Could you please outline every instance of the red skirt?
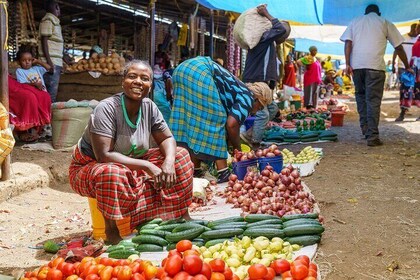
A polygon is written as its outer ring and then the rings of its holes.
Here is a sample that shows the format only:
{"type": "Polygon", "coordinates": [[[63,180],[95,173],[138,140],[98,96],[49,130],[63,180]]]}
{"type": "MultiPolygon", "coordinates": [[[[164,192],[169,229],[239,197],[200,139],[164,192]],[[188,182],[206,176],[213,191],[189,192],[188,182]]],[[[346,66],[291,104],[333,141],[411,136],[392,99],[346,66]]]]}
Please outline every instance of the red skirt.
{"type": "Polygon", "coordinates": [[[51,99],[48,92],[40,90],[30,85],[20,83],[9,75],[8,77],[9,91],[9,110],[11,114],[10,123],[14,125],[16,131],[25,131],[34,127],[40,127],[51,123],[51,99]]]}
{"type": "MultiPolygon", "coordinates": [[[[127,217],[131,217],[131,229],[144,222],[158,217],[165,219],[172,219],[181,217],[187,212],[192,200],[193,176],[193,166],[188,151],[182,148],[177,148],[175,164],[176,178],[176,183],[171,189],[157,190],[153,187],[153,180],[148,178],[143,171],[134,171],[119,163],[99,163],[95,160],[81,153],[77,146],[74,151],[69,171],[70,184],[73,190],[79,194],[86,197],[96,198],[98,208],[105,218],[112,220],[120,220],[127,217]]],[[[164,158],[158,147],[150,150],[141,158],[161,167],[164,158]]]]}

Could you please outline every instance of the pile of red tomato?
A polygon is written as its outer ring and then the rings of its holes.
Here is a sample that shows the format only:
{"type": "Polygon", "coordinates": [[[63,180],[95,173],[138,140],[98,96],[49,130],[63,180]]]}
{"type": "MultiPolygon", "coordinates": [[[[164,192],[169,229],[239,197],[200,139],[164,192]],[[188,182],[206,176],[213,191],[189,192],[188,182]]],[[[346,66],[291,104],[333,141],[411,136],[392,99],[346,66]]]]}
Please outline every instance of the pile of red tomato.
{"type": "Polygon", "coordinates": [[[215,259],[206,264],[200,257],[200,252],[192,248],[192,243],[188,240],[182,240],[176,244],[176,249],[169,251],[168,256],[163,260],[161,265],[164,270],[161,280],[239,280],[239,277],[233,273],[231,269],[227,266],[223,260],[219,259],[215,259]]]}
{"type": "Polygon", "coordinates": [[[283,280],[316,280],[317,278],[318,269],[316,264],[310,262],[309,257],[305,255],[301,255],[296,258],[293,262],[289,263],[287,260],[281,259],[274,260],[269,267],[275,271],[276,275],[281,275],[283,280]]]}

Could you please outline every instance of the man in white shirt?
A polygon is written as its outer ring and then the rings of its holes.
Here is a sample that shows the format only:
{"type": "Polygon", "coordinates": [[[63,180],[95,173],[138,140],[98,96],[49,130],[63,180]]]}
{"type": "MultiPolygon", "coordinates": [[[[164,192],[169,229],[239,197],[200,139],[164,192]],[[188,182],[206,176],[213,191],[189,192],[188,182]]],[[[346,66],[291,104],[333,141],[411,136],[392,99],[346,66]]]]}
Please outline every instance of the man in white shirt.
{"type": "Polygon", "coordinates": [[[404,64],[406,71],[413,72],[408,63],[406,55],[402,45],[404,39],[393,24],[380,16],[379,6],[373,4],[366,6],[365,15],[355,18],[349,25],[341,37],[340,40],[345,42],[345,51],[346,67],[347,73],[353,76],[356,92],[356,99],[360,125],[363,134],[367,140],[367,146],[378,146],[383,144],[379,137],[379,132],[378,128],[380,116],[380,110],[384,87],[385,77],[385,65],[384,56],[387,43],[387,39],[392,44],[396,52],[404,64]]]}
{"type": "MultiPolygon", "coordinates": [[[[417,40],[418,35],[419,35],[417,30],[420,30],[420,29],[417,28],[417,23],[416,25],[415,23],[411,25],[409,33],[403,35],[404,41],[402,45],[406,54],[408,62],[410,62],[412,54],[412,49],[414,44],[417,40]]],[[[398,73],[397,78],[399,81],[399,77],[405,70],[405,69],[404,65],[400,59],[398,62],[398,73]]],[[[403,107],[401,107],[401,111],[399,117],[394,121],[402,121],[404,120],[405,114],[408,109],[403,107]]],[[[392,63],[393,67],[393,73],[395,73],[395,62],[397,54],[394,50],[392,63]]],[[[400,90],[400,101],[403,97],[403,90],[400,90]]]]}

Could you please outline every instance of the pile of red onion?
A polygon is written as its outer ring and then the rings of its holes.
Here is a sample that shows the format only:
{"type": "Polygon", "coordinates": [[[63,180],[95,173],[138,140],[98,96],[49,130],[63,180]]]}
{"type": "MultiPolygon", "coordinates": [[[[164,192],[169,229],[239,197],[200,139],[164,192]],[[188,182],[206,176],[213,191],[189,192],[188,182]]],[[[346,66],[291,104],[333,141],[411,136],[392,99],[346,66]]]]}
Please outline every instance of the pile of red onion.
{"type": "Polygon", "coordinates": [[[273,157],[282,155],[281,151],[278,147],[277,145],[273,144],[269,147],[264,149],[258,149],[255,153],[252,149],[250,152],[244,152],[236,150],[234,150],[233,162],[237,162],[242,161],[258,158],[273,157]]]}
{"type": "Polygon", "coordinates": [[[222,196],[226,198],[226,203],[232,203],[236,209],[240,207],[245,214],[252,213],[277,215],[281,217],[285,215],[307,213],[313,212],[313,206],[315,202],[314,197],[303,189],[299,172],[291,165],[283,168],[280,174],[274,171],[272,167],[268,165],[261,173],[251,171],[246,174],[243,180],[238,180],[237,176],[233,174],[230,176],[228,184],[222,196]]]}
{"type": "MultiPolygon", "coordinates": [[[[199,198],[194,196],[192,198],[192,202],[189,207],[190,212],[199,211],[201,207],[206,206],[209,204],[215,204],[211,202],[213,201],[213,192],[210,186],[206,186],[208,187],[205,187],[206,197],[206,199],[199,198]]],[[[215,183],[211,183],[211,185],[215,185],[215,183]]]]}

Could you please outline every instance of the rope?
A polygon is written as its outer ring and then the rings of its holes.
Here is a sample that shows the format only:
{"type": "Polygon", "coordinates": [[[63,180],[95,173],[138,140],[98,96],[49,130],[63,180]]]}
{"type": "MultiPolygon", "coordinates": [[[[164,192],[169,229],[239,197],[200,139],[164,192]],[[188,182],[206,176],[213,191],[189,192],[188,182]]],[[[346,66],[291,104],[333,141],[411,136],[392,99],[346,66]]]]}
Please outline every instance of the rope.
{"type": "Polygon", "coordinates": [[[3,45],[3,49],[6,50],[8,49],[8,16],[7,5],[7,1],[0,0],[0,4],[5,11],[6,20],[5,18],[6,24],[6,33],[5,40],[3,45]]]}

